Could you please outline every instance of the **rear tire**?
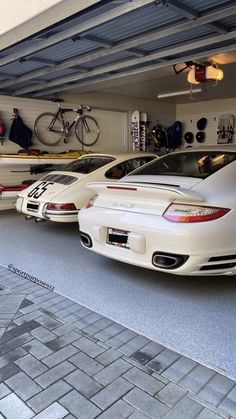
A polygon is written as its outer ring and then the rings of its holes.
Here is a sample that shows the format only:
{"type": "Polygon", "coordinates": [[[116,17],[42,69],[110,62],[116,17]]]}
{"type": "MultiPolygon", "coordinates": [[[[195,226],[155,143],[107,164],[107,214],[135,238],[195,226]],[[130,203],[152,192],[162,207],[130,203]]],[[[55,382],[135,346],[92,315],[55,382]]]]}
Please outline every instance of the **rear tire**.
{"type": "Polygon", "coordinates": [[[99,137],[100,133],[99,127],[97,122],[93,117],[89,116],[81,116],[78,120],[75,127],[75,133],[78,140],[82,145],[86,146],[90,146],[94,145],[97,141],[99,137]]]}
{"type": "Polygon", "coordinates": [[[46,112],[41,114],[36,118],[34,125],[34,132],[38,140],[43,144],[49,146],[57,145],[64,137],[64,128],[61,120],[57,119],[56,119],[54,123],[53,128],[55,131],[50,131],[48,128],[53,119],[55,115],[54,113],[46,112]]]}

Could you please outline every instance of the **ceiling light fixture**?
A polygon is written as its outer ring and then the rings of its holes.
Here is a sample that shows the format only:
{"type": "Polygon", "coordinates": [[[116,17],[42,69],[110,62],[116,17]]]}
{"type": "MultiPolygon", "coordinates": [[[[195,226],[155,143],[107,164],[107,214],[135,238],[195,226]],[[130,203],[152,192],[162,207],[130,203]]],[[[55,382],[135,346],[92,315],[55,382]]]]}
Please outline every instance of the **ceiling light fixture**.
{"type": "Polygon", "coordinates": [[[159,94],[157,95],[157,99],[159,99],[171,97],[183,95],[188,95],[190,96],[195,93],[201,93],[202,91],[202,90],[199,86],[199,88],[190,89],[186,90],[172,92],[159,94]]]}

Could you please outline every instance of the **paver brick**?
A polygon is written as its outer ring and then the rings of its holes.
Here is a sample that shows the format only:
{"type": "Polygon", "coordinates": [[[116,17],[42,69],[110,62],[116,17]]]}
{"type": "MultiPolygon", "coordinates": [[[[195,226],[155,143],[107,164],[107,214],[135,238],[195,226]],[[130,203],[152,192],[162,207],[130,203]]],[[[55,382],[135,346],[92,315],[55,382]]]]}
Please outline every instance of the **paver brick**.
{"type": "Polygon", "coordinates": [[[7,330],[8,335],[11,337],[16,337],[22,335],[27,332],[31,332],[32,331],[40,326],[38,322],[34,320],[30,320],[32,321],[26,322],[24,324],[11,328],[11,330],[7,330]]]}
{"type": "Polygon", "coordinates": [[[236,386],[234,386],[234,387],[228,394],[224,399],[220,405],[218,407],[234,417],[235,419],[236,415],[236,386]]]}
{"type": "Polygon", "coordinates": [[[106,350],[102,353],[96,357],[96,360],[101,363],[105,366],[107,366],[114,362],[115,360],[119,359],[122,355],[121,353],[116,350],[112,348],[106,350]]]}
{"type": "Polygon", "coordinates": [[[31,335],[29,333],[25,333],[21,335],[7,341],[7,342],[0,345],[0,353],[3,354],[4,354],[11,351],[16,348],[32,340],[33,339],[31,335]]]}
{"type": "Polygon", "coordinates": [[[11,393],[11,390],[3,383],[1,383],[0,386],[0,399],[11,393]]]}
{"type": "MultiPolygon", "coordinates": [[[[25,315],[37,310],[41,308],[39,307],[41,306],[34,304],[32,301],[30,305],[22,306],[22,304],[19,310],[19,312],[23,315],[25,315]]],[[[24,299],[23,302],[25,301],[24,299]]]]}
{"type": "Polygon", "coordinates": [[[52,313],[57,313],[61,310],[74,304],[73,301],[72,301],[68,299],[64,298],[64,300],[63,300],[59,303],[51,305],[49,310],[51,314],[52,313]]]}
{"type": "Polygon", "coordinates": [[[101,319],[88,326],[83,329],[83,331],[88,333],[92,335],[95,335],[108,327],[114,323],[113,321],[107,318],[101,318],[101,319]]]}
{"type": "Polygon", "coordinates": [[[35,319],[37,320],[38,317],[42,316],[42,311],[39,309],[35,309],[35,310],[23,315],[16,319],[14,319],[14,323],[19,326],[32,320],[35,319]]]}
{"type": "Polygon", "coordinates": [[[148,344],[143,347],[142,348],[142,349],[137,351],[132,354],[132,358],[144,365],[155,357],[161,352],[165,349],[163,346],[155,342],[149,342],[148,344]]]}
{"type": "Polygon", "coordinates": [[[195,393],[199,392],[204,385],[216,374],[215,372],[201,365],[197,365],[193,370],[191,370],[189,374],[185,376],[182,380],[180,380],[179,384],[188,390],[189,390],[195,393]]]}
{"type": "Polygon", "coordinates": [[[19,308],[19,310],[21,310],[25,309],[25,308],[30,306],[33,305],[33,302],[26,298],[25,297],[21,304],[19,308]]]}
{"type": "Polygon", "coordinates": [[[12,289],[13,290],[18,293],[23,293],[23,292],[27,294],[35,290],[35,284],[31,282],[27,281],[24,283],[20,284],[22,283],[17,284],[13,287],[11,287],[12,289]]]}
{"type": "Polygon", "coordinates": [[[47,408],[37,415],[33,417],[35,418],[33,419],[61,419],[66,417],[67,419],[68,415],[68,411],[58,403],[56,402],[55,402],[47,408]]]}
{"type": "Polygon", "coordinates": [[[83,329],[89,325],[93,324],[94,323],[102,317],[100,314],[96,313],[92,313],[80,319],[75,322],[75,326],[81,329],[83,329]]]}
{"type": "Polygon", "coordinates": [[[113,381],[132,367],[130,364],[122,359],[118,359],[107,367],[103,368],[103,370],[94,375],[94,378],[104,385],[107,385],[113,381]]]}
{"type": "Polygon", "coordinates": [[[5,418],[10,419],[16,419],[16,412],[20,413],[20,416],[17,416],[21,419],[29,419],[33,417],[34,417],[34,412],[18,397],[14,394],[13,393],[0,400],[0,411],[4,416],[5,418]]]}
{"type": "Polygon", "coordinates": [[[197,364],[196,362],[190,359],[185,357],[181,357],[162,373],[162,375],[173,381],[178,382],[194,368],[197,364]]]}
{"type": "Polygon", "coordinates": [[[74,371],[66,377],[65,376],[65,381],[67,382],[83,395],[89,399],[95,394],[99,392],[103,387],[103,386],[82,371],[78,369],[74,371]]]}
{"type": "Polygon", "coordinates": [[[129,418],[130,419],[150,419],[150,416],[148,416],[142,412],[136,410],[129,418]]]}
{"type": "Polygon", "coordinates": [[[41,295],[37,294],[37,295],[33,293],[32,294],[32,298],[31,298],[34,303],[39,304],[43,303],[52,299],[53,298],[53,294],[52,291],[46,290],[46,292],[44,293],[39,294],[41,295]]]}
{"type": "Polygon", "coordinates": [[[60,380],[54,384],[42,391],[27,401],[27,404],[37,413],[41,412],[42,411],[62,397],[72,389],[70,385],[64,381],[60,380]]]}
{"type": "Polygon", "coordinates": [[[56,335],[52,332],[42,326],[40,326],[31,331],[31,333],[32,335],[43,343],[46,343],[56,339],[57,337],[57,335],[56,335]]]}
{"type": "Polygon", "coordinates": [[[67,409],[77,418],[84,419],[92,419],[96,417],[102,411],[83,396],[80,394],[75,390],[73,390],[65,396],[60,399],[59,402],[67,409]]]}
{"type": "Polygon", "coordinates": [[[145,365],[159,373],[163,372],[166,369],[172,364],[179,358],[180,358],[180,355],[173,351],[168,349],[164,349],[166,350],[161,351],[158,355],[145,365]]]}
{"type": "Polygon", "coordinates": [[[73,330],[69,332],[51,342],[47,343],[47,347],[54,351],[56,351],[73,342],[77,340],[83,336],[74,330],[73,330]]]}
{"type": "Polygon", "coordinates": [[[36,304],[35,301],[39,296],[50,295],[51,297],[51,292],[43,287],[39,286],[34,290],[34,291],[29,294],[28,295],[27,297],[36,304]]]}
{"type": "Polygon", "coordinates": [[[72,323],[74,327],[75,330],[75,324],[78,320],[79,316],[79,311],[77,311],[77,312],[69,314],[66,316],[65,317],[59,316],[59,313],[55,313],[55,316],[60,319],[60,320],[64,322],[64,324],[72,323]]]}
{"type": "Polygon", "coordinates": [[[130,383],[121,377],[119,377],[119,378],[106,387],[90,399],[103,410],[107,409],[107,408],[131,390],[134,386],[130,383]]]}
{"type": "Polygon", "coordinates": [[[84,353],[83,352],[79,352],[79,353],[70,358],[69,357],[69,361],[75,365],[77,367],[88,374],[88,375],[92,376],[97,373],[105,367],[97,361],[90,357],[84,353]]]}
{"type": "Polygon", "coordinates": [[[164,387],[164,384],[156,379],[152,377],[148,374],[135,367],[133,367],[122,376],[136,386],[140,387],[143,390],[152,395],[153,395],[159,391],[164,387]]]}
{"type": "Polygon", "coordinates": [[[128,394],[124,396],[124,400],[131,404],[133,406],[137,409],[142,411],[145,414],[152,417],[153,418],[159,418],[163,416],[168,410],[168,406],[146,393],[142,390],[137,388],[133,388],[128,394]]]}
{"type": "Polygon", "coordinates": [[[20,369],[14,364],[9,364],[0,369],[0,382],[2,382],[9,378],[10,377],[20,372],[20,369]]]}
{"type": "Polygon", "coordinates": [[[28,344],[23,345],[23,349],[24,349],[35,357],[40,360],[49,355],[53,352],[50,348],[36,339],[32,339],[28,344]]]}
{"type": "Polygon", "coordinates": [[[73,346],[74,346],[93,358],[94,358],[105,351],[105,349],[101,346],[90,339],[86,337],[83,337],[78,340],[73,342],[73,346]]]}
{"type": "Polygon", "coordinates": [[[1,356],[0,357],[0,368],[3,368],[4,366],[9,364],[26,355],[26,351],[23,349],[19,347],[1,356]]]}
{"type": "Polygon", "coordinates": [[[130,356],[141,349],[150,342],[150,340],[144,336],[138,335],[127,343],[119,347],[119,350],[128,356],[130,356]]]}
{"type": "Polygon", "coordinates": [[[39,384],[44,388],[45,388],[69,374],[69,373],[75,369],[75,366],[70,363],[66,361],[65,361],[54,367],[49,369],[49,370],[38,377],[34,380],[39,384]]]}
{"type": "Polygon", "coordinates": [[[131,340],[138,335],[134,332],[128,329],[126,329],[124,330],[118,334],[108,339],[106,342],[108,344],[115,348],[118,348],[131,340]]]}
{"type": "Polygon", "coordinates": [[[43,389],[38,385],[30,378],[23,372],[19,372],[19,373],[10,378],[6,380],[6,383],[12,390],[15,393],[22,399],[25,401],[41,391],[43,389]]]}
{"type": "Polygon", "coordinates": [[[15,361],[15,364],[19,367],[28,375],[33,379],[47,371],[48,369],[43,363],[36,358],[30,354],[27,354],[27,355],[15,361]]]}
{"type": "Polygon", "coordinates": [[[207,408],[206,408],[199,414],[201,415],[197,416],[197,419],[224,419],[222,418],[226,416],[219,415],[215,412],[212,411],[207,408]]]}
{"type": "Polygon", "coordinates": [[[226,377],[223,376],[219,374],[217,374],[213,376],[213,377],[200,391],[198,394],[198,398],[199,398],[208,402],[214,406],[218,406],[219,404],[223,399],[235,385],[235,382],[226,377]]]}
{"type": "Polygon", "coordinates": [[[187,396],[186,396],[176,404],[173,409],[172,409],[166,414],[165,419],[178,419],[182,418],[195,419],[200,413],[204,408],[204,406],[187,396]]]}
{"type": "Polygon", "coordinates": [[[186,395],[187,391],[175,384],[171,382],[170,382],[160,391],[157,393],[155,397],[159,399],[161,401],[171,407],[175,405],[178,401],[186,395]]]}
{"type": "Polygon", "coordinates": [[[43,359],[43,363],[47,365],[50,368],[54,367],[55,365],[59,364],[64,361],[71,357],[79,351],[77,348],[71,345],[68,345],[64,347],[53,353],[47,357],[43,359]]]}
{"type": "Polygon", "coordinates": [[[65,301],[65,297],[64,297],[60,295],[54,294],[52,298],[49,300],[45,301],[45,302],[40,304],[41,307],[46,308],[53,306],[60,303],[60,302],[65,301]]]}
{"type": "Polygon", "coordinates": [[[37,322],[39,323],[46,328],[50,330],[52,330],[58,327],[62,324],[61,322],[48,315],[45,314],[40,317],[37,318],[37,322]]]}
{"type": "Polygon", "coordinates": [[[108,326],[109,327],[104,328],[98,332],[94,334],[95,337],[100,340],[105,342],[107,340],[113,336],[117,335],[118,334],[126,328],[121,325],[117,324],[114,321],[113,323],[108,326]]]}
{"type": "MultiPolygon", "coordinates": [[[[113,418],[119,419],[123,419],[130,418],[133,412],[135,412],[135,408],[130,405],[123,400],[119,400],[115,403],[103,413],[99,416],[99,419],[115,419],[113,418]]],[[[147,419],[149,418],[147,417],[146,417],[147,419]]]]}
{"type": "Polygon", "coordinates": [[[74,329],[74,325],[69,323],[68,324],[64,324],[53,330],[53,333],[57,335],[57,337],[60,337],[66,334],[72,330],[74,329]]]}

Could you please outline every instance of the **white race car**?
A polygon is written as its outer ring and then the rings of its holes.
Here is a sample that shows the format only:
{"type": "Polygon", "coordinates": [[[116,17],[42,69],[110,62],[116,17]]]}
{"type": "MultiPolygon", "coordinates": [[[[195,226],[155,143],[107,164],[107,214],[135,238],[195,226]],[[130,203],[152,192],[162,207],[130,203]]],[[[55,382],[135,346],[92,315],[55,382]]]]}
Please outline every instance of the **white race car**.
{"type": "Polygon", "coordinates": [[[108,183],[94,183],[87,186],[94,191],[94,196],[87,205],[80,213],[80,220],[81,242],[84,247],[101,254],[123,262],[164,272],[182,275],[232,275],[236,273],[236,190],[235,186],[236,172],[236,145],[227,144],[214,146],[193,148],[171,153],[149,163],[114,184],[108,183]]]}
{"type": "Polygon", "coordinates": [[[86,185],[88,181],[116,181],[142,165],[156,158],[157,154],[145,152],[129,152],[131,153],[113,154],[87,154],[66,165],[58,171],[54,171],[42,177],[32,185],[19,193],[16,200],[15,207],[18,212],[25,214],[28,219],[33,217],[36,221],[47,220],[58,222],[77,222],[79,209],[83,207],[93,194],[92,190],[87,190],[86,185]]]}

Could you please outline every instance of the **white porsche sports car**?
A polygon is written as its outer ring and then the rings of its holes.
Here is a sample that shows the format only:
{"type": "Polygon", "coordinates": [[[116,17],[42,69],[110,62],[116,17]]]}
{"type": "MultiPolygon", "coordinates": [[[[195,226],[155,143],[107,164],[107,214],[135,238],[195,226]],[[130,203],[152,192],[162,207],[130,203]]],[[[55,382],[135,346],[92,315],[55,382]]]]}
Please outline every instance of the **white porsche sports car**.
{"type": "Polygon", "coordinates": [[[108,183],[92,183],[87,186],[94,191],[94,196],[80,212],[80,220],[81,242],[83,246],[103,255],[131,264],[164,272],[182,275],[232,275],[236,273],[236,190],[235,186],[236,172],[236,145],[227,144],[214,146],[193,148],[171,153],[149,163],[114,184],[108,183]]]}
{"type": "Polygon", "coordinates": [[[86,185],[88,181],[116,181],[142,165],[156,158],[157,154],[145,152],[129,152],[131,153],[113,154],[87,154],[73,161],[60,169],[60,171],[54,171],[42,177],[31,186],[22,191],[18,194],[15,206],[17,211],[26,215],[26,218],[35,218],[36,221],[47,220],[58,222],[77,222],[79,209],[83,207],[93,194],[91,190],[87,189],[86,185]]]}

